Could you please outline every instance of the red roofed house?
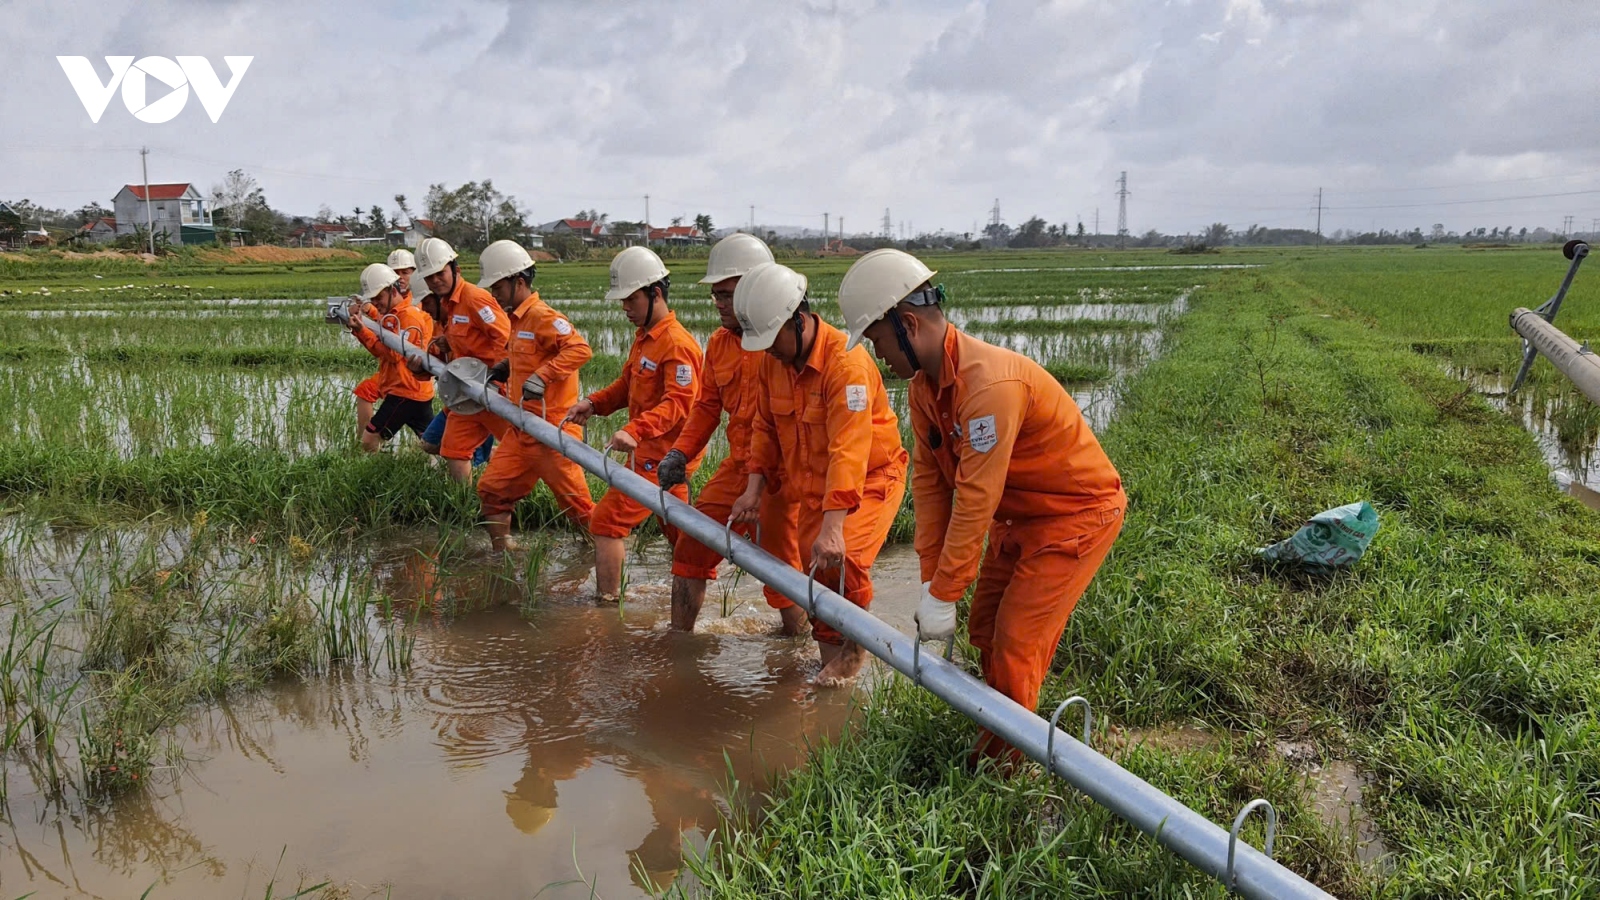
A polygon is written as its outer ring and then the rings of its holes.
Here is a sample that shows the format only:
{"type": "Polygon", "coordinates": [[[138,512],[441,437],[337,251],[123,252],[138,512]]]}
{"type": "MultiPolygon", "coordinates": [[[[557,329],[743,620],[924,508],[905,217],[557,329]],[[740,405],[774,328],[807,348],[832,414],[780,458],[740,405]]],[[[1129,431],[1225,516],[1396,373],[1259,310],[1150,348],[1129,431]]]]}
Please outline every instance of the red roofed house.
{"type": "Polygon", "coordinates": [[[330,247],[341,241],[347,241],[355,235],[343,225],[332,223],[314,223],[297,227],[289,233],[288,237],[297,246],[330,247]]]}
{"type": "Polygon", "coordinates": [[[145,184],[126,184],[113,199],[116,234],[131,234],[138,228],[152,227],[154,231],[164,231],[173,244],[184,243],[184,229],[189,228],[190,243],[215,241],[215,232],[203,195],[190,183],[149,184],[149,198],[145,196],[145,184]]]}
{"type": "Polygon", "coordinates": [[[117,235],[116,219],[112,217],[102,217],[87,222],[78,230],[77,235],[93,243],[104,243],[113,240],[117,235]]]}
{"type": "Polygon", "coordinates": [[[580,236],[586,243],[596,243],[609,232],[605,223],[586,219],[572,218],[564,218],[536,226],[535,230],[542,234],[561,235],[572,234],[580,236]]]}
{"type": "Polygon", "coordinates": [[[676,225],[663,228],[650,228],[648,236],[649,242],[653,244],[703,244],[707,242],[705,235],[695,226],[687,226],[676,225]]]}
{"type": "Polygon", "coordinates": [[[436,235],[435,223],[431,220],[423,218],[413,218],[403,237],[403,241],[406,246],[415,249],[423,240],[436,235]]]}

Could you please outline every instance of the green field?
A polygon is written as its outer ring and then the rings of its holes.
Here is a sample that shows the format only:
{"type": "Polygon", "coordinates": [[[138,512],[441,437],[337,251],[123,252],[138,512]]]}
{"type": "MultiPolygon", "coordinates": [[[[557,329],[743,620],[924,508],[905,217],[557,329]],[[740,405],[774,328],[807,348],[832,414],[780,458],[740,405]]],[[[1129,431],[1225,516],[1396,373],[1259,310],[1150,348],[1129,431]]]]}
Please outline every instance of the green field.
{"type": "MultiPolygon", "coordinates": [[[[952,295],[952,317],[1057,369],[1086,398],[1098,390],[1120,398],[1102,440],[1124,476],[1132,503],[1118,548],[1074,615],[1041,707],[1078,693],[1095,703],[1100,750],[1219,823],[1256,795],[1279,807],[1278,858],[1339,897],[1588,896],[1600,890],[1600,516],[1556,489],[1535,439],[1455,376],[1513,372],[1520,349],[1505,323],[1512,307],[1539,305],[1567,266],[1555,249],[1244,250],[1204,256],[1070,252],[963,254],[929,260],[952,295]],[[1366,498],[1384,522],[1370,555],[1350,573],[1314,579],[1264,567],[1252,554],[1321,509],[1366,498]],[[1320,772],[1349,770],[1361,788],[1355,826],[1319,812],[1320,772]]],[[[0,625],[13,622],[8,653],[7,736],[37,733],[93,750],[118,728],[149,737],[183,706],[287,673],[314,678],[340,664],[403,668],[404,624],[370,628],[349,610],[382,601],[353,584],[334,605],[304,580],[308,560],[399,526],[439,523],[456,540],[474,524],[475,502],[410,445],[372,458],[358,454],[349,388],[370,370],[369,358],[322,318],[316,299],[351,289],[359,260],[231,269],[184,258],[163,264],[0,259],[0,449],[0,494],[11,509],[0,625]],[[108,665],[152,676],[94,683],[96,719],[62,716],[52,694],[39,636],[54,618],[28,590],[30,549],[43,527],[125,528],[149,517],[153,527],[194,534],[192,582],[170,606],[183,641],[149,640],[150,623],[111,599],[173,595],[150,565],[85,564],[107,600],[67,641],[108,665]],[[284,573],[225,589],[220,578],[244,534],[262,541],[250,569],[284,573]],[[142,706],[149,684],[171,696],[142,706]]],[[[1224,896],[1221,888],[1059,782],[1031,775],[1005,782],[960,767],[974,727],[930,697],[898,682],[877,691],[850,732],[781,782],[758,821],[732,823],[694,870],[717,897],[1224,896]]],[[[584,379],[595,386],[613,375],[629,335],[625,319],[603,302],[603,263],[543,264],[535,287],[570,314],[601,353],[584,379]]],[[[52,776],[50,757],[10,739],[0,761],[66,791],[138,790],[106,777],[104,755],[52,776]]],[[[1542,361],[1533,381],[1577,453],[1594,445],[1600,421],[1542,361]]],[[[703,338],[715,321],[694,260],[671,260],[679,315],[703,338]]],[[[1582,274],[1558,324],[1580,340],[1600,335],[1600,304],[1582,274]]],[[[827,316],[847,260],[795,259],[827,316]]],[[[540,493],[519,510],[526,528],[552,521],[551,502],[540,493]]]]}

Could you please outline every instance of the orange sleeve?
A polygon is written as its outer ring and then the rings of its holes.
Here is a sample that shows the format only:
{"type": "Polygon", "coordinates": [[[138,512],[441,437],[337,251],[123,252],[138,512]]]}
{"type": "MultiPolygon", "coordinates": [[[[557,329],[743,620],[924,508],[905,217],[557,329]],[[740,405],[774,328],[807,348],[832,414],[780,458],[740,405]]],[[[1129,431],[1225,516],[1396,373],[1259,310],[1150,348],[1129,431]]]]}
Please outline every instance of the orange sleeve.
{"type": "Polygon", "coordinates": [[[631,420],[624,429],[640,441],[649,440],[671,431],[684,423],[698,396],[699,370],[702,361],[698,345],[686,331],[668,332],[675,335],[660,361],[662,396],[655,406],[631,420]]]}
{"type": "MultiPolygon", "coordinates": [[[[929,591],[940,600],[958,601],[977,575],[984,548],[984,540],[1003,495],[1013,448],[1029,405],[1029,387],[1021,381],[1007,380],[989,384],[968,397],[956,414],[963,432],[951,509],[937,569],[929,591]]],[[[1060,465],[1065,468],[1069,461],[1061,458],[1060,465]]]]}
{"type": "Polygon", "coordinates": [[[840,509],[852,511],[859,507],[863,495],[873,439],[872,398],[868,392],[874,388],[882,393],[881,381],[876,385],[862,364],[846,359],[829,376],[823,398],[825,404],[828,462],[821,509],[825,512],[840,509]]]}
{"type": "Polygon", "coordinates": [[[714,364],[715,351],[708,346],[701,369],[699,394],[689,414],[688,419],[673,448],[692,459],[700,454],[721,422],[723,406],[719,385],[715,377],[714,364]]]}
{"type": "Polygon", "coordinates": [[[361,345],[372,355],[381,361],[386,359],[387,348],[383,346],[376,334],[369,328],[364,327],[357,331],[351,332],[361,345]]]}
{"type": "Polygon", "coordinates": [[[952,485],[948,482],[936,461],[928,440],[931,429],[936,428],[914,397],[909,405],[913,432],[912,494],[915,526],[914,547],[919,558],[921,578],[924,582],[932,581],[938,567],[952,510],[952,485]]]}
{"type": "Polygon", "coordinates": [[[755,393],[756,401],[750,423],[751,430],[749,455],[746,460],[746,473],[762,475],[769,485],[775,488],[781,479],[778,465],[781,456],[770,404],[772,387],[768,378],[768,360],[763,360],[759,370],[760,374],[756,381],[759,388],[755,393]]]}
{"type": "MultiPolygon", "coordinates": [[[[404,365],[405,359],[403,355],[392,350],[380,340],[377,334],[370,329],[364,328],[360,331],[355,333],[355,337],[368,351],[372,355],[381,362],[390,362],[404,365]]],[[[408,337],[409,342],[419,346],[425,346],[431,335],[425,332],[420,340],[408,337]]],[[[401,321],[401,329],[418,323],[411,321],[401,321]]]]}
{"type": "Polygon", "coordinates": [[[510,318],[487,293],[482,297],[475,295],[467,295],[466,304],[469,308],[474,330],[478,331],[483,342],[482,353],[484,357],[499,360],[505,359],[510,336],[510,318]]]}
{"type": "Polygon", "coordinates": [[[630,353],[624,361],[622,369],[617,379],[607,386],[590,394],[588,398],[593,405],[598,415],[607,416],[627,406],[632,373],[635,363],[634,354],[630,353]]]}
{"type": "Polygon", "coordinates": [[[539,332],[540,342],[555,349],[555,354],[535,372],[547,383],[555,382],[572,376],[594,355],[584,336],[563,316],[557,313],[544,322],[540,323],[539,332]]]}

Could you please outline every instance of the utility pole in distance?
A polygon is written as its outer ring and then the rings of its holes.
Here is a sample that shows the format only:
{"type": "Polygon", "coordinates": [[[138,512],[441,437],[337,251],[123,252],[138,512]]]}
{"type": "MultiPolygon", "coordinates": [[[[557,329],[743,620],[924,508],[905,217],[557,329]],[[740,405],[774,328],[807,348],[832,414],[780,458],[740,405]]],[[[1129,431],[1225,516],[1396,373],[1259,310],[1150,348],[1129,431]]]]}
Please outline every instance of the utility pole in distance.
{"type": "Polygon", "coordinates": [[[644,194],[645,218],[644,222],[646,231],[646,242],[648,245],[648,234],[650,221],[649,202],[650,194],[644,194]]]}
{"type": "Polygon", "coordinates": [[[144,185],[144,201],[146,205],[149,252],[153,257],[155,253],[153,233],[153,217],[152,200],[150,194],[150,185],[148,177],[147,157],[149,152],[148,147],[140,147],[141,163],[144,185]]]}
{"type": "Polygon", "coordinates": [[[1323,208],[1322,202],[1323,194],[1323,189],[1319,186],[1317,197],[1317,209],[1316,232],[1320,238],[1322,236],[1321,225],[1322,212],[1323,208]]]}
{"type": "Polygon", "coordinates": [[[824,219],[823,238],[823,249],[826,249],[831,233],[829,223],[829,213],[827,212],[822,213],[824,219]]]}
{"type": "Polygon", "coordinates": [[[1121,171],[1118,183],[1119,187],[1117,193],[1119,200],[1119,208],[1117,232],[1118,240],[1118,249],[1125,249],[1128,230],[1126,203],[1129,192],[1127,188],[1127,171],[1121,171]]]}

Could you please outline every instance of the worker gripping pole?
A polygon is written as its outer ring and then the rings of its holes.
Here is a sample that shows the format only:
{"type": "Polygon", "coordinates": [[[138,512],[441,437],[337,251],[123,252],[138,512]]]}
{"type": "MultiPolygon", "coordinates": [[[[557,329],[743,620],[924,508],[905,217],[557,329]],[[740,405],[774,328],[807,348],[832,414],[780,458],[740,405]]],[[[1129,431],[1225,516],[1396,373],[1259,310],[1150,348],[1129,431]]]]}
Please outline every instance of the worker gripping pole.
{"type": "MultiPolygon", "coordinates": [[[[1214,879],[1234,879],[1235,891],[1250,898],[1331,898],[1323,891],[1250,846],[1230,841],[1230,833],[1172,798],[938,655],[921,658],[919,643],[758,547],[633,471],[611,468],[601,450],[569,439],[562,430],[482,383],[466,383],[464,393],[520,430],[562,454],[656,514],[671,519],[673,526],[707,546],[726,548],[726,558],[917,683],[978,724],[1038,762],[1214,879]]],[[[357,317],[390,349],[418,362],[437,378],[454,378],[443,363],[364,316],[357,317]]],[[[329,300],[329,317],[348,324],[352,312],[344,299],[329,300]]]]}

